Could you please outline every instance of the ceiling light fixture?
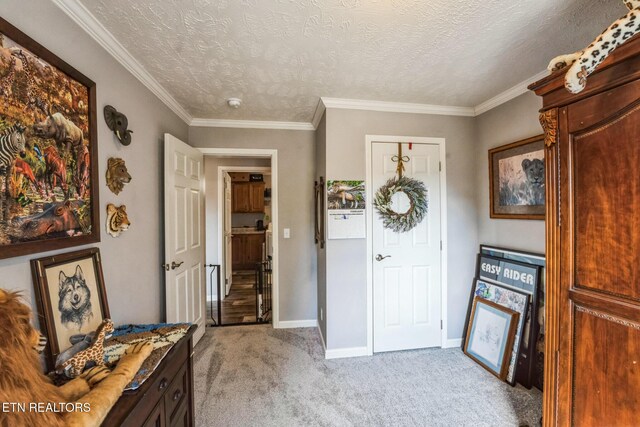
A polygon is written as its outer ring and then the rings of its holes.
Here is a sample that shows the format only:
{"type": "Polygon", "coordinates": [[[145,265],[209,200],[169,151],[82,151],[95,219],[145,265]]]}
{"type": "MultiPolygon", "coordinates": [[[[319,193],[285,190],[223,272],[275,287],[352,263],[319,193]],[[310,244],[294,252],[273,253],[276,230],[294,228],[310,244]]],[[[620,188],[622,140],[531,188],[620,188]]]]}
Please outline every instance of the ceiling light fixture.
{"type": "Polygon", "coordinates": [[[227,103],[230,108],[237,109],[241,106],[242,100],[238,98],[229,98],[228,100],[227,98],[227,103]]]}

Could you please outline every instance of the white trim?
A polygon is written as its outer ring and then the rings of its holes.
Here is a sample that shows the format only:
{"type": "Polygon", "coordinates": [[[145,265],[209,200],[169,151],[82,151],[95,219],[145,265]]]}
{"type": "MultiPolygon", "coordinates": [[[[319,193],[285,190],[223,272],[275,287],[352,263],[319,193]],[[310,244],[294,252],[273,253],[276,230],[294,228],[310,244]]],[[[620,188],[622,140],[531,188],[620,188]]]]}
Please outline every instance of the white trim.
{"type": "Polygon", "coordinates": [[[271,159],[272,187],[272,227],[274,239],[273,240],[273,274],[272,297],[272,325],[275,329],[279,327],[279,273],[280,268],[279,255],[279,242],[278,191],[278,149],[251,149],[217,148],[197,148],[205,155],[212,155],[222,157],[266,157],[271,159]]]}
{"type": "Polygon", "coordinates": [[[473,117],[475,114],[474,108],[468,107],[448,106],[425,104],[377,101],[321,97],[321,101],[326,108],[347,109],[388,112],[408,113],[438,115],[457,116],[464,116],[473,117]]]}
{"type": "Polygon", "coordinates": [[[192,117],[187,111],[139,62],[95,17],[79,0],[53,0],[54,3],[100,45],[127,70],[145,86],[156,96],[170,109],[184,121],[188,124],[192,121],[192,117]]]}
{"type": "Polygon", "coordinates": [[[217,169],[217,208],[218,252],[217,263],[220,267],[221,279],[224,284],[225,282],[225,294],[221,300],[224,301],[226,295],[228,295],[231,284],[231,282],[227,288],[226,283],[226,267],[225,259],[221,256],[224,252],[224,196],[224,185],[223,172],[271,172],[271,167],[231,166],[219,165],[217,169]]]}
{"type": "Polygon", "coordinates": [[[275,152],[277,155],[277,150],[267,149],[257,149],[235,148],[197,148],[205,155],[212,155],[220,157],[261,157],[270,158],[275,152]]]}
{"type": "Polygon", "coordinates": [[[326,346],[324,337],[319,322],[318,323],[317,328],[319,333],[323,349],[323,350],[326,354],[326,346]]]}
{"type": "Polygon", "coordinates": [[[312,121],[313,126],[316,130],[326,110],[326,106],[323,102],[322,98],[320,98],[316,107],[312,121]]]}
{"type": "Polygon", "coordinates": [[[446,140],[442,138],[393,136],[385,135],[366,135],[365,140],[366,172],[365,185],[366,197],[366,226],[367,288],[367,355],[373,355],[373,252],[372,244],[373,222],[373,211],[372,202],[373,198],[371,154],[373,142],[389,142],[396,143],[401,142],[419,144],[439,144],[440,162],[442,167],[440,176],[441,234],[440,238],[442,242],[441,265],[441,317],[442,321],[441,340],[441,347],[448,341],[447,335],[448,324],[447,301],[448,297],[447,293],[448,285],[447,267],[448,263],[447,201],[446,164],[446,140]]]}
{"type": "Polygon", "coordinates": [[[86,7],[78,0],[51,0],[55,4],[155,95],[169,108],[190,126],[224,127],[231,128],[281,129],[294,130],[315,130],[326,108],[335,108],[391,112],[475,117],[500,105],[526,92],[528,85],[548,75],[548,71],[541,72],[474,107],[467,107],[411,103],[321,97],[311,122],[290,122],[214,119],[194,118],[144,67],[86,7]]]}
{"type": "Polygon", "coordinates": [[[318,322],[314,319],[309,319],[307,320],[281,321],[280,321],[276,329],[304,328],[314,328],[318,327],[318,322]]]}
{"type": "Polygon", "coordinates": [[[368,349],[368,347],[351,347],[353,348],[330,349],[325,349],[325,360],[333,359],[346,358],[357,357],[370,356],[368,349]]]}
{"type": "Polygon", "coordinates": [[[231,128],[271,129],[312,131],[316,129],[313,124],[308,122],[295,122],[273,121],[238,120],[220,119],[211,119],[195,118],[190,121],[189,125],[195,127],[208,127],[231,128]]]}
{"type": "Polygon", "coordinates": [[[474,116],[478,116],[523,94],[528,92],[528,86],[533,83],[549,75],[549,72],[545,70],[533,76],[526,80],[521,82],[501,93],[493,97],[478,105],[474,109],[474,116]]]}
{"type": "Polygon", "coordinates": [[[454,348],[456,347],[460,348],[462,344],[462,338],[458,338],[456,339],[447,339],[442,347],[443,348],[454,348]]]}

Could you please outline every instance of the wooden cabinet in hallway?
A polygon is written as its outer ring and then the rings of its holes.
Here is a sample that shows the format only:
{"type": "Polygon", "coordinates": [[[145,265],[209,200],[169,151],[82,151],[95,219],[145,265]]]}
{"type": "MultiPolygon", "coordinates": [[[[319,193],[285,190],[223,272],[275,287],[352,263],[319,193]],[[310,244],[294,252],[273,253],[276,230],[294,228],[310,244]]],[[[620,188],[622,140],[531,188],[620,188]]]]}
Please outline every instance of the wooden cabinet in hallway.
{"type": "Polygon", "coordinates": [[[262,246],[265,240],[265,235],[263,231],[258,233],[234,234],[232,238],[232,266],[233,270],[244,269],[252,270],[256,268],[256,263],[262,262],[262,246]]]}

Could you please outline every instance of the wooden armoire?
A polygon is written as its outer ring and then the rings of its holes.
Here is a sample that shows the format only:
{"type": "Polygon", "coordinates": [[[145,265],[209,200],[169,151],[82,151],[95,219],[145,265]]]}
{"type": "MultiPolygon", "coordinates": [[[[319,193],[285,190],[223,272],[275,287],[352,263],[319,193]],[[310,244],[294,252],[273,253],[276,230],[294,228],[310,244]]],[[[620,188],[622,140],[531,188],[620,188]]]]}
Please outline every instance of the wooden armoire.
{"type": "Polygon", "coordinates": [[[545,362],[543,420],[545,426],[640,426],[640,38],[636,37],[620,47],[588,78],[586,89],[575,96],[563,88],[564,69],[530,86],[544,100],[540,119],[546,134],[546,235],[547,269],[545,362]]]}

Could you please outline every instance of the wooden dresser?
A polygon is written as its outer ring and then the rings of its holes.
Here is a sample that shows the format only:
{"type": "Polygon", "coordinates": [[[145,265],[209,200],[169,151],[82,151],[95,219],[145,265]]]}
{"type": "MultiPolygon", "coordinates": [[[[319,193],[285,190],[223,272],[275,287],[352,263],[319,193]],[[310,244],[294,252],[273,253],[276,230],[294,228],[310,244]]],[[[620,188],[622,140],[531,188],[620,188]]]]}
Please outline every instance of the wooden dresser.
{"type": "Polygon", "coordinates": [[[109,413],[102,425],[106,427],[122,426],[141,427],[157,427],[194,426],[193,375],[192,351],[193,347],[192,336],[197,326],[192,326],[184,337],[178,341],[161,362],[154,373],[137,390],[124,393],[109,413]]]}
{"type": "Polygon", "coordinates": [[[640,37],[635,37],[619,48],[588,78],[586,90],[574,96],[563,88],[564,70],[529,86],[544,99],[541,119],[546,135],[547,210],[546,215],[547,277],[545,367],[543,417],[544,426],[577,426],[640,426],[640,37]]]}

